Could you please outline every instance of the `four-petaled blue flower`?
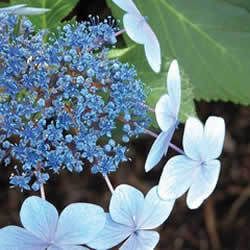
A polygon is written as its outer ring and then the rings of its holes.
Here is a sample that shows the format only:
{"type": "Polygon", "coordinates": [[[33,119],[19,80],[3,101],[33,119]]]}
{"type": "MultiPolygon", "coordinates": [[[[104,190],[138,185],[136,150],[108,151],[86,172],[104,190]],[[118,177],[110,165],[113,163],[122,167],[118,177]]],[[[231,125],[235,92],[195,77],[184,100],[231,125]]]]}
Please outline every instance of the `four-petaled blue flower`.
{"type": "Polygon", "coordinates": [[[225,124],[223,118],[212,116],[207,119],[204,129],[201,122],[196,118],[189,118],[186,123],[184,131],[183,144],[185,155],[176,156],[170,159],[164,168],[160,179],[158,191],[159,195],[162,199],[175,199],[183,195],[188,189],[187,200],[187,204],[190,209],[198,208],[202,203],[213,191],[217,183],[220,171],[220,161],[215,159],[221,155],[223,146],[225,133],[225,124]]]}
{"type": "Polygon", "coordinates": [[[143,44],[144,46],[145,54],[148,62],[151,68],[157,73],[159,73],[161,68],[161,53],[160,44],[156,35],[148,23],[146,19],[140,12],[132,0],[113,0],[113,2],[126,12],[123,18],[124,27],[129,37],[134,41],[139,44],[143,44]]]}
{"type": "Polygon", "coordinates": [[[168,217],[174,205],[174,200],[169,200],[165,201],[160,199],[157,193],[157,186],[153,187],[148,193],[145,198],[143,194],[138,190],[131,186],[123,184],[118,186],[115,190],[112,196],[109,208],[110,212],[107,216],[105,225],[103,229],[94,240],[86,244],[95,249],[108,249],[115,246],[123,241],[127,239],[120,248],[123,250],[147,250],[154,249],[159,240],[159,234],[154,231],[148,231],[161,225],[168,217]]]}
{"type": "Polygon", "coordinates": [[[87,243],[93,239],[103,227],[105,223],[106,216],[102,208],[96,205],[87,203],[75,203],[71,204],[64,209],[59,217],[56,208],[50,203],[38,197],[33,196],[26,199],[21,207],[20,216],[24,228],[13,226],[8,226],[0,229],[0,250],[62,250],[73,250],[88,249],[79,245],[87,243]]]}
{"type": "Polygon", "coordinates": [[[151,148],[149,153],[145,164],[145,168],[146,172],[150,171],[161,159],[163,155],[167,153],[170,142],[173,136],[175,130],[179,122],[178,119],[178,115],[180,107],[181,99],[181,81],[179,69],[177,61],[173,60],[170,66],[167,77],[167,86],[168,94],[163,95],[159,100],[156,105],[155,110],[156,119],[158,124],[162,131],[156,139],[151,148]]]}

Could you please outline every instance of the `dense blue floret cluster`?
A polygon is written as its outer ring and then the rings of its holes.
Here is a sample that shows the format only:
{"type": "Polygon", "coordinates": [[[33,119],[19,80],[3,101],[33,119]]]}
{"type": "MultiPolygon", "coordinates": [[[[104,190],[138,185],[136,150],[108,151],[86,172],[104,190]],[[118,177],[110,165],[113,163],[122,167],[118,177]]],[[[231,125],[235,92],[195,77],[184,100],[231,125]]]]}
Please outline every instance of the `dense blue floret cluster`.
{"type": "Polygon", "coordinates": [[[45,31],[35,32],[30,21],[26,18],[20,19],[14,16],[0,14],[0,142],[0,157],[6,165],[14,166],[15,170],[10,179],[10,183],[23,189],[39,189],[40,185],[48,180],[50,173],[58,173],[61,169],[66,168],[71,171],[81,172],[84,167],[90,167],[93,173],[107,174],[117,169],[119,163],[126,160],[126,144],[132,136],[137,136],[150,122],[144,105],[145,97],[142,84],[138,79],[134,68],[115,60],[108,59],[108,47],[116,43],[115,30],[106,22],[93,23],[87,22],[72,25],[68,24],[61,28],[48,43],[44,43],[45,31]]]}

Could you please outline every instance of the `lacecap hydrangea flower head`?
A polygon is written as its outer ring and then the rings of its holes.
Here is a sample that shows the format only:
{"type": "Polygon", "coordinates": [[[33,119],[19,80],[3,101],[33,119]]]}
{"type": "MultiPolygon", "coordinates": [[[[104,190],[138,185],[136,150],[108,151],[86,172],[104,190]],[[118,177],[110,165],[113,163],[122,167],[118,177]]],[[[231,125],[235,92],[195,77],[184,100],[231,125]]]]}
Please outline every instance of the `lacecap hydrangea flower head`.
{"type": "Polygon", "coordinates": [[[34,33],[34,29],[30,21],[23,17],[20,23],[18,17],[0,13],[0,63],[1,67],[0,84],[1,95],[0,100],[0,157],[6,165],[15,165],[15,170],[10,179],[10,183],[23,189],[32,189],[36,190],[49,179],[49,173],[59,173],[61,169],[65,168],[71,171],[81,172],[85,167],[90,167],[93,173],[107,174],[116,170],[120,162],[126,161],[126,144],[132,136],[138,136],[150,122],[145,105],[145,95],[142,82],[138,80],[135,69],[127,64],[123,64],[117,60],[108,59],[108,49],[116,43],[115,30],[108,21],[100,22],[86,22],[66,25],[57,31],[55,36],[45,44],[43,40],[45,32],[41,31],[34,33]]]}

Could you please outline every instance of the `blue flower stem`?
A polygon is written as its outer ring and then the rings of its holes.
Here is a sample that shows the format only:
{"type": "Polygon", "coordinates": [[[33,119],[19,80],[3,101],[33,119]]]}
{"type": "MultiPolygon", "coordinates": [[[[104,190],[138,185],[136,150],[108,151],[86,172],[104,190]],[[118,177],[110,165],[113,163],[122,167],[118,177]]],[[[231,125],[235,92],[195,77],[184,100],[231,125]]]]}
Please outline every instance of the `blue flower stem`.
{"type": "MultiPolygon", "coordinates": [[[[171,143],[168,145],[177,152],[181,154],[185,154],[185,152],[177,146],[171,143]]],[[[150,130],[146,129],[144,129],[145,133],[152,136],[156,138],[158,137],[158,135],[150,130]]]]}
{"type": "Polygon", "coordinates": [[[121,30],[115,33],[115,35],[116,37],[126,32],[126,30],[124,29],[121,30]]]}
{"type": "Polygon", "coordinates": [[[40,186],[40,190],[41,198],[45,200],[46,200],[45,192],[44,187],[44,186],[42,183],[40,186]]]}
{"type": "Polygon", "coordinates": [[[109,175],[103,174],[104,179],[109,189],[112,194],[114,193],[114,188],[108,176],[109,175]]]}

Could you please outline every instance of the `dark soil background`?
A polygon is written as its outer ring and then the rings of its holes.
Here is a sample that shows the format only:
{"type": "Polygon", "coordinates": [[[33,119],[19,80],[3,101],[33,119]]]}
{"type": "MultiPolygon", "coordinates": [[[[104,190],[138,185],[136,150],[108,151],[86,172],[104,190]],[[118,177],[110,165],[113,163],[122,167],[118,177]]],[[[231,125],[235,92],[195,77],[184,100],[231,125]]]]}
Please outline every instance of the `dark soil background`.
{"type": "MultiPolygon", "coordinates": [[[[196,107],[199,116],[204,122],[209,115],[217,115],[225,118],[227,129],[224,151],[221,157],[222,165],[222,170],[216,190],[210,198],[197,210],[189,210],[185,203],[185,197],[178,199],[170,217],[158,230],[161,236],[157,249],[172,250],[246,250],[250,249],[250,124],[250,108],[229,103],[215,102],[209,103],[197,102],[196,107]]],[[[110,194],[102,177],[98,175],[94,176],[87,170],[80,175],[72,174],[65,171],[58,176],[53,176],[45,188],[47,199],[56,205],[59,210],[63,209],[68,203],[81,201],[97,203],[108,209],[110,194]]],[[[146,193],[152,186],[157,184],[164,164],[167,159],[162,159],[161,164],[148,174],[144,173],[144,165],[147,154],[153,141],[150,137],[146,136],[130,143],[129,153],[131,161],[120,166],[119,170],[110,176],[112,182],[114,186],[124,183],[133,185],[146,193]]],[[[0,171],[0,227],[12,224],[19,224],[19,210],[22,202],[31,192],[22,193],[16,189],[10,189],[8,182],[9,170],[2,167],[0,171]]],[[[77,15],[78,20],[86,20],[89,14],[97,14],[102,17],[111,14],[104,0],[82,0],[69,16],[77,15]]],[[[174,142],[181,147],[183,128],[181,125],[174,138],[174,142]]],[[[176,153],[170,150],[168,157],[176,153]]]]}

